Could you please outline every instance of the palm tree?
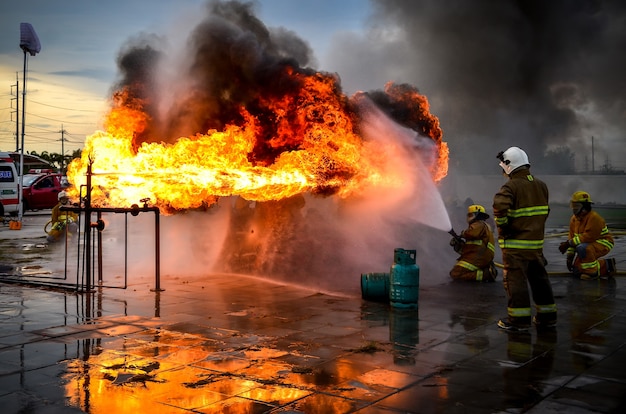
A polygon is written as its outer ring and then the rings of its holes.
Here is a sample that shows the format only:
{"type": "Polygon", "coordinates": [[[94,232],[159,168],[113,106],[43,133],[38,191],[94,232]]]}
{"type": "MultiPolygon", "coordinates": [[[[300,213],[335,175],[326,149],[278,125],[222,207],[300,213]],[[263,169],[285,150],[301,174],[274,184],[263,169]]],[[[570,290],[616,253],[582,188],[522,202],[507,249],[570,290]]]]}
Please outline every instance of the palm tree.
{"type": "Polygon", "coordinates": [[[35,151],[27,152],[31,155],[36,156],[48,162],[56,167],[60,172],[65,173],[66,166],[75,158],[81,158],[82,149],[75,149],[71,155],[64,155],[57,153],[48,153],[47,151],[43,151],[40,155],[35,151]]]}

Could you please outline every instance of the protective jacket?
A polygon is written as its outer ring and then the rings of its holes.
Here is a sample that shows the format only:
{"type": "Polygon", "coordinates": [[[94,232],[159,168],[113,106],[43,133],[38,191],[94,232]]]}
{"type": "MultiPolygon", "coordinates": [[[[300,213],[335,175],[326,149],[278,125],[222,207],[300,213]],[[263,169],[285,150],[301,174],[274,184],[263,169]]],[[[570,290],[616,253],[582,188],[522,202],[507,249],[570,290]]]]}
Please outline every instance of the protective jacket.
{"type": "Polygon", "coordinates": [[[485,221],[481,220],[475,220],[459,235],[466,240],[462,250],[462,254],[461,259],[466,261],[474,265],[479,268],[484,268],[490,265],[494,258],[495,249],[493,232],[485,221]]]}
{"type": "Polygon", "coordinates": [[[548,190],[545,182],[535,179],[528,168],[519,168],[510,175],[510,179],[505,183],[494,197],[493,206],[495,220],[498,230],[498,242],[501,249],[541,250],[543,248],[545,223],[549,213],[548,196],[548,190]]]}
{"type": "Polygon", "coordinates": [[[595,211],[592,210],[581,216],[573,215],[570,220],[569,233],[570,246],[567,251],[568,256],[572,256],[576,253],[579,253],[574,264],[579,274],[584,274],[593,275],[598,274],[602,275],[606,273],[606,267],[604,261],[597,259],[609,253],[614,246],[614,240],[608,228],[604,219],[595,211]]]}
{"type": "MultiPolygon", "coordinates": [[[[614,247],[614,240],[607,226],[605,221],[597,212],[592,210],[580,218],[574,214],[570,219],[569,234],[569,238],[573,243],[576,246],[582,243],[590,243],[597,242],[603,245],[610,250],[614,247]]],[[[570,252],[574,253],[574,248],[572,247],[570,252]]]]}
{"type": "Polygon", "coordinates": [[[509,322],[514,325],[525,326],[530,325],[532,315],[529,285],[532,290],[532,297],[535,303],[537,323],[555,323],[557,311],[549,278],[545,268],[545,259],[543,251],[545,223],[549,213],[549,195],[546,183],[531,176],[529,167],[523,166],[511,172],[510,178],[495,195],[493,203],[494,215],[498,231],[498,241],[503,253],[503,284],[508,296],[508,305],[507,310],[509,322]]]}
{"type": "Polygon", "coordinates": [[[61,203],[57,203],[53,208],[51,212],[51,220],[53,226],[60,222],[64,222],[68,220],[68,218],[75,222],[78,220],[78,216],[75,212],[71,211],[61,211],[60,208],[64,205],[61,203]]]}
{"type": "Polygon", "coordinates": [[[454,279],[484,281],[488,281],[495,279],[495,268],[489,269],[493,262],[495,252],[494,239],[493,233],[488,223],[483,220],[474,220],[469,224],[468,228],[461,232],[460,237],[466,240],[460,251],[461,255],[449,275],[454,279]]]}

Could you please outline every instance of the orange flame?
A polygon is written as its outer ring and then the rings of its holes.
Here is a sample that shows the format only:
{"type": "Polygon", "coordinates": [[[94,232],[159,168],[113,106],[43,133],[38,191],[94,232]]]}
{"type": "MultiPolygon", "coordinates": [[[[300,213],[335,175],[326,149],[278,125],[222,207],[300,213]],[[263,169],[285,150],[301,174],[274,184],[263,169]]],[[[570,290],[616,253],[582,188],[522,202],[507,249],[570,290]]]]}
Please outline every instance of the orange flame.
{"type": "MultiPolygon", "coordinates": [[[[297,94],[262,98],[256,104],[272,112],[275,129],[269,138],[260,143],[263,132],[260,120],[247,108],[240,106],[240,114],[243,121],[240,125],[229,124],[222,130],[212,130],[192,136],[179,138],[174,143],[152,142],[136,142],[136,137],[148,130],[151,121],[140,100],[129,97],[126,90],[116,94],[113,107],[106,119],[105,132],[99,131],[88,137],[81,158],[73,161],[68,168],[68,178],[74,185],[75,196],[80,185],[85,184],[88,165],[92,165],[92,204],[104,206],[129,206],[146,197],[164,213],[187,209],[205,208],[217,202],[219,197],[237,195],[252,201],[278,200],[307,192],[324,195],[335,194],[343,198],[354,195],[371,186],[401,187],[404,178],[386,168],[391,148],[382,143],[363,140],[358,134],[358,114],[350,108],[349,100],[338,91],[337,79],[331,75],[295,73],[288,73],[302,84],[297,94]],[[259,146],[280,151],[272,162],[254,157],[255,149],[259,146]]],[[[391,83],[386,90],[396,100],[414,100],[424,113],[415,116],[428,117],[433,121],[433,131],[426,131],[436,143],[438,158],[430,172],[436,182],[447,175],[448,147],[441,140],[441,132],[437,118],[429,113],[427,99],[416,93],[402,95],[391,83]]]]}

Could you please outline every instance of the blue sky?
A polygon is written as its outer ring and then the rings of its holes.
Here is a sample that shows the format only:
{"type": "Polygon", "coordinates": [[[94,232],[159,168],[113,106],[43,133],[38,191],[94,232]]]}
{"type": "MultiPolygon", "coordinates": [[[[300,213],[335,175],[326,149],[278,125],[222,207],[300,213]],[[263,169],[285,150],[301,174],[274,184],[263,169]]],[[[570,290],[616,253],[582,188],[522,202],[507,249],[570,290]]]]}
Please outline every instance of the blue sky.
{"type": "MultiPolygon", "coordinates": [[[[19,2],[0,2],[0,150],[15,150],[15,85],[19,82],[21,88],[24,56],[19,46],[19,26],[22,21],[32,24],[41,42],[42,50],[37,56],[28,57],[25,150],[61,152],[61,129],[65,130],[65,151],[82,147],[85,137],[100,128],[101,117],[108,107],[107,100],[117,73],[116,59],[121,48],[128,39],[141,33],[151,33],[173,35],[178,31],[184,36],[205,4],[205,0],[110,0],[105,2],[92,0],[23,0],[19,2]]],[[[329,70],[326,57],[334,36],[340,33],[360,31],[369,11],[369,0],[317,1],[313,2],[286,0],[261,0],[255,2],[257,15],[268,27],[282,27],[295,32],[313,48],[318,65],[317,69],[329,70]]]]}

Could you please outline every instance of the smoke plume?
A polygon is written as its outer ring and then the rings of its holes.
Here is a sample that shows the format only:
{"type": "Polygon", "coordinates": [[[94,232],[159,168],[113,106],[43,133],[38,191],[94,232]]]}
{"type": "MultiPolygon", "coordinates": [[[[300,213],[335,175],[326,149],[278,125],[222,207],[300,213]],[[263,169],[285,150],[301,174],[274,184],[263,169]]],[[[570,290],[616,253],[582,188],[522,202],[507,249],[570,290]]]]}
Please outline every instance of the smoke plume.
{"type": "Polygon", "coordinates": [[[575,154],[576,168],[583,171],[591,156],[591,137],[595,136],[596,158],[624,169],[624,131],[626,127],[626,53],[626,3],[619,0],[533,0],[475,1],[453,0],[372,0],[375,10],[365,37],[347,33],[336,39],[333,51],[328,59],[343,77],[345,88],[357,90],[372,82],[383,82],[389,79],[417,85],[429,99],[440,120],[451,149],[451,166],[475,173],[499,173],[494,155],[514,144],[527,150],[535,172],[548,168],[542,160],[546,152],[563,146],[575,154]]]}

